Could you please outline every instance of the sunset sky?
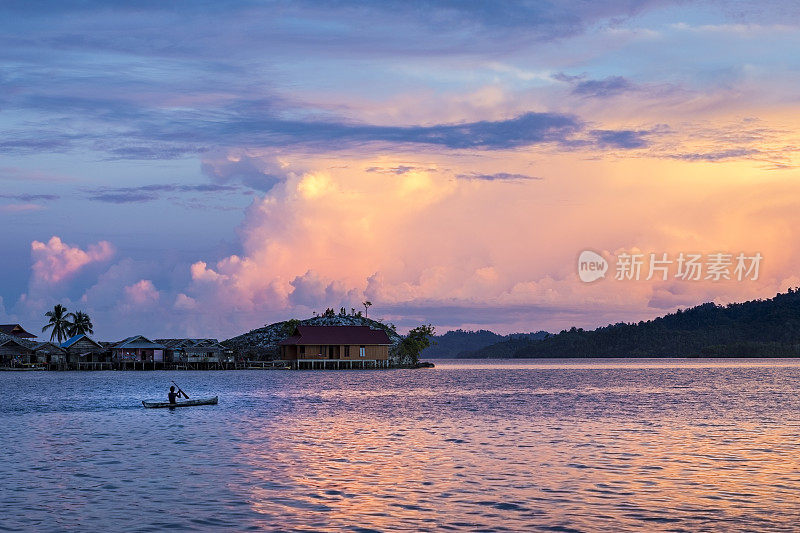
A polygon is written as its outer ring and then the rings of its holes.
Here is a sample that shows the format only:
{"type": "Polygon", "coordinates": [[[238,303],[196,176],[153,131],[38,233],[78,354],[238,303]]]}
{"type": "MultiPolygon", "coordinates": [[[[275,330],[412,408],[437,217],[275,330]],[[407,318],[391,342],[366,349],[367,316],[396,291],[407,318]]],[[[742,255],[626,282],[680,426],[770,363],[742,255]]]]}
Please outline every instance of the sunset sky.
{"type": "Polygon", "coordinates": [[[795,2],[608,2],[244,1],[109,2],[105,1],[15,2],[0,3],[0,298],[0,323],[16,322],[39,333],[44,313],[58,303],[92,316],[97,338],[207,336],[226,338],[272,322],[372,300],[371,316],[396,324],[400,330],[430,322],[439,330],[488,328],[500,332],[550,330],[646,319],[707,301],[726,302],[768,297],[800,284],[800,90],[800,5],[795,2]],[[622,253],[663,254],[762,254],[758,280],[615,280],[613,259],[622,253]],[[577,276],[577,257],[584,250],[594,250],[612,262],[606,279],[584,284],[577,276]]]}

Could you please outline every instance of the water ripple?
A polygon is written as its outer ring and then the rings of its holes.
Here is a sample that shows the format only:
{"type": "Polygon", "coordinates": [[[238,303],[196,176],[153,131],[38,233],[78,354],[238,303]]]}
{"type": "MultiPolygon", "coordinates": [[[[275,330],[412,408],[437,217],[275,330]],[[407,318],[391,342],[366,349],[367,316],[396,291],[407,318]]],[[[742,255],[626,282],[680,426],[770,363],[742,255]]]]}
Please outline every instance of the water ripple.
{"type": "Polygon", "coordinates": [[[182,530],[432,531],[598,531],[793,530],[799,516],[796,494],[800,488],[799,397],[800,361],[671,361],[443,362],[431,371],[0,373],[5,400],[0,407],[0,436],[5,461],[0,462],[0,497],[4,503],[0,531],[109,529],[137,531],[182,530]],[[220,405],[168,411],[142,409],[140,399],[162,397],[172,378],[196,396],[220,395],[220,405]]]}

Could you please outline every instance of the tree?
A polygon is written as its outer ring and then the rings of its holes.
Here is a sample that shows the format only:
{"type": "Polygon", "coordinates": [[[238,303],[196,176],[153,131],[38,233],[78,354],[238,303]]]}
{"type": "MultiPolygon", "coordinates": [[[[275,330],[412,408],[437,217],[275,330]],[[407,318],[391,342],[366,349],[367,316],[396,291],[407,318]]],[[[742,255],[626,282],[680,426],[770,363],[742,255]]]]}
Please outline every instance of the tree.
{"type": "Polygon", "coordinates": [[[69,331],[72,326],[72,324],[69,319],[69,315],[66,308],[60,304],[57,304],[52,311],[48,311],[45,315],[50,321],[42,329],[43,332],[52,327],[52,330],[50,340],[51,341],[57,338],[58,342],[60,343],[69,336],[69,331]]]}
{"type": "Polygon", "coordinates": [[[371,301],[367,300],[368,301],[364,301],[362,304],[365,308],[365,317],[369,318],[368,317],[368,308],[373,305],[371,301]]]}
{"type": "Polygon", "coordinates": [[[431,341],[431,337],[435,335],[435,328],[430,325],[422,325],[412,329],[409,332],[398,345],[397,352],[401,364],[408,364],[417,365],[420,353],[426,348],[436,343],[431,341]]]}
{"type": "Polygon", "coordinates": [[[293,318],[288,320],[284,323],[283,332],[287,337],[293,335],[295,330],[300,323],[300,320],[293,318]]]}
{"type": "Polygon", "coordinates": [[[74,313],[70,313],[66,316],[71,322],[68,332],[70,336],[84,334],[94,334],[93,325],[89,315],[81,311],[74,313]]]}

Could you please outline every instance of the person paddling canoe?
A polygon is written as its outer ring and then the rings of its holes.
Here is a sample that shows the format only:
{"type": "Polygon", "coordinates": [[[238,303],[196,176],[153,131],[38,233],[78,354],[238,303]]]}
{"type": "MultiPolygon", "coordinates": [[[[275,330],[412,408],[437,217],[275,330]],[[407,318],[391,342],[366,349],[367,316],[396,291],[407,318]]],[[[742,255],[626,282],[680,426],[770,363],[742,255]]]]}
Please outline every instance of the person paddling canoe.
{"type": "Polygon", "coordinates": [[[175,386],[171,386],[168,395],[169,403],[172,404],[178,403],[176,401],[176,399],[180,398],[182,394],[184,398],[188,399],[188,396],[180,389],[175,393],[175,386]]]}

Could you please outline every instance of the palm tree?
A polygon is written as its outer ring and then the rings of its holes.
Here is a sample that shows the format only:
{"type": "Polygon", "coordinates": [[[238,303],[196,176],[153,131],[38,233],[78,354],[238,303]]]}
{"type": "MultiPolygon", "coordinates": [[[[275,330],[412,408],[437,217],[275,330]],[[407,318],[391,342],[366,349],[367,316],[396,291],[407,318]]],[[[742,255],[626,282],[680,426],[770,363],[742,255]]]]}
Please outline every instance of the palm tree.
{"type": "Polygon", "coordinates": [[[50,342],[57,338],[59,343],[63,342],[64,339],[68,338],[68,334],[72,324],[69,319],[69,315],[66,308],[60,304],[57,304],[52,311],[49,311],[44,315],[49,318],[49,323],[42,328],[43,332],[52,327],[50,342]]]}
{"type": "Polygon", "coordinates": [[[68,334],[72,336],[83,334],[93,334],[93,325],[89,316],[89,315],[79,310],[78,312],[69,314],[68,317],[71,318],[71,323],[68,334]]]}
{"type": "Polygon", "coordinates": [[[366,301],[364,301],[363,304],[365,308],[365,317],[369,318],[368,317],[368,307],[372,306],[372,302],[368,300],[366,301]]]}

